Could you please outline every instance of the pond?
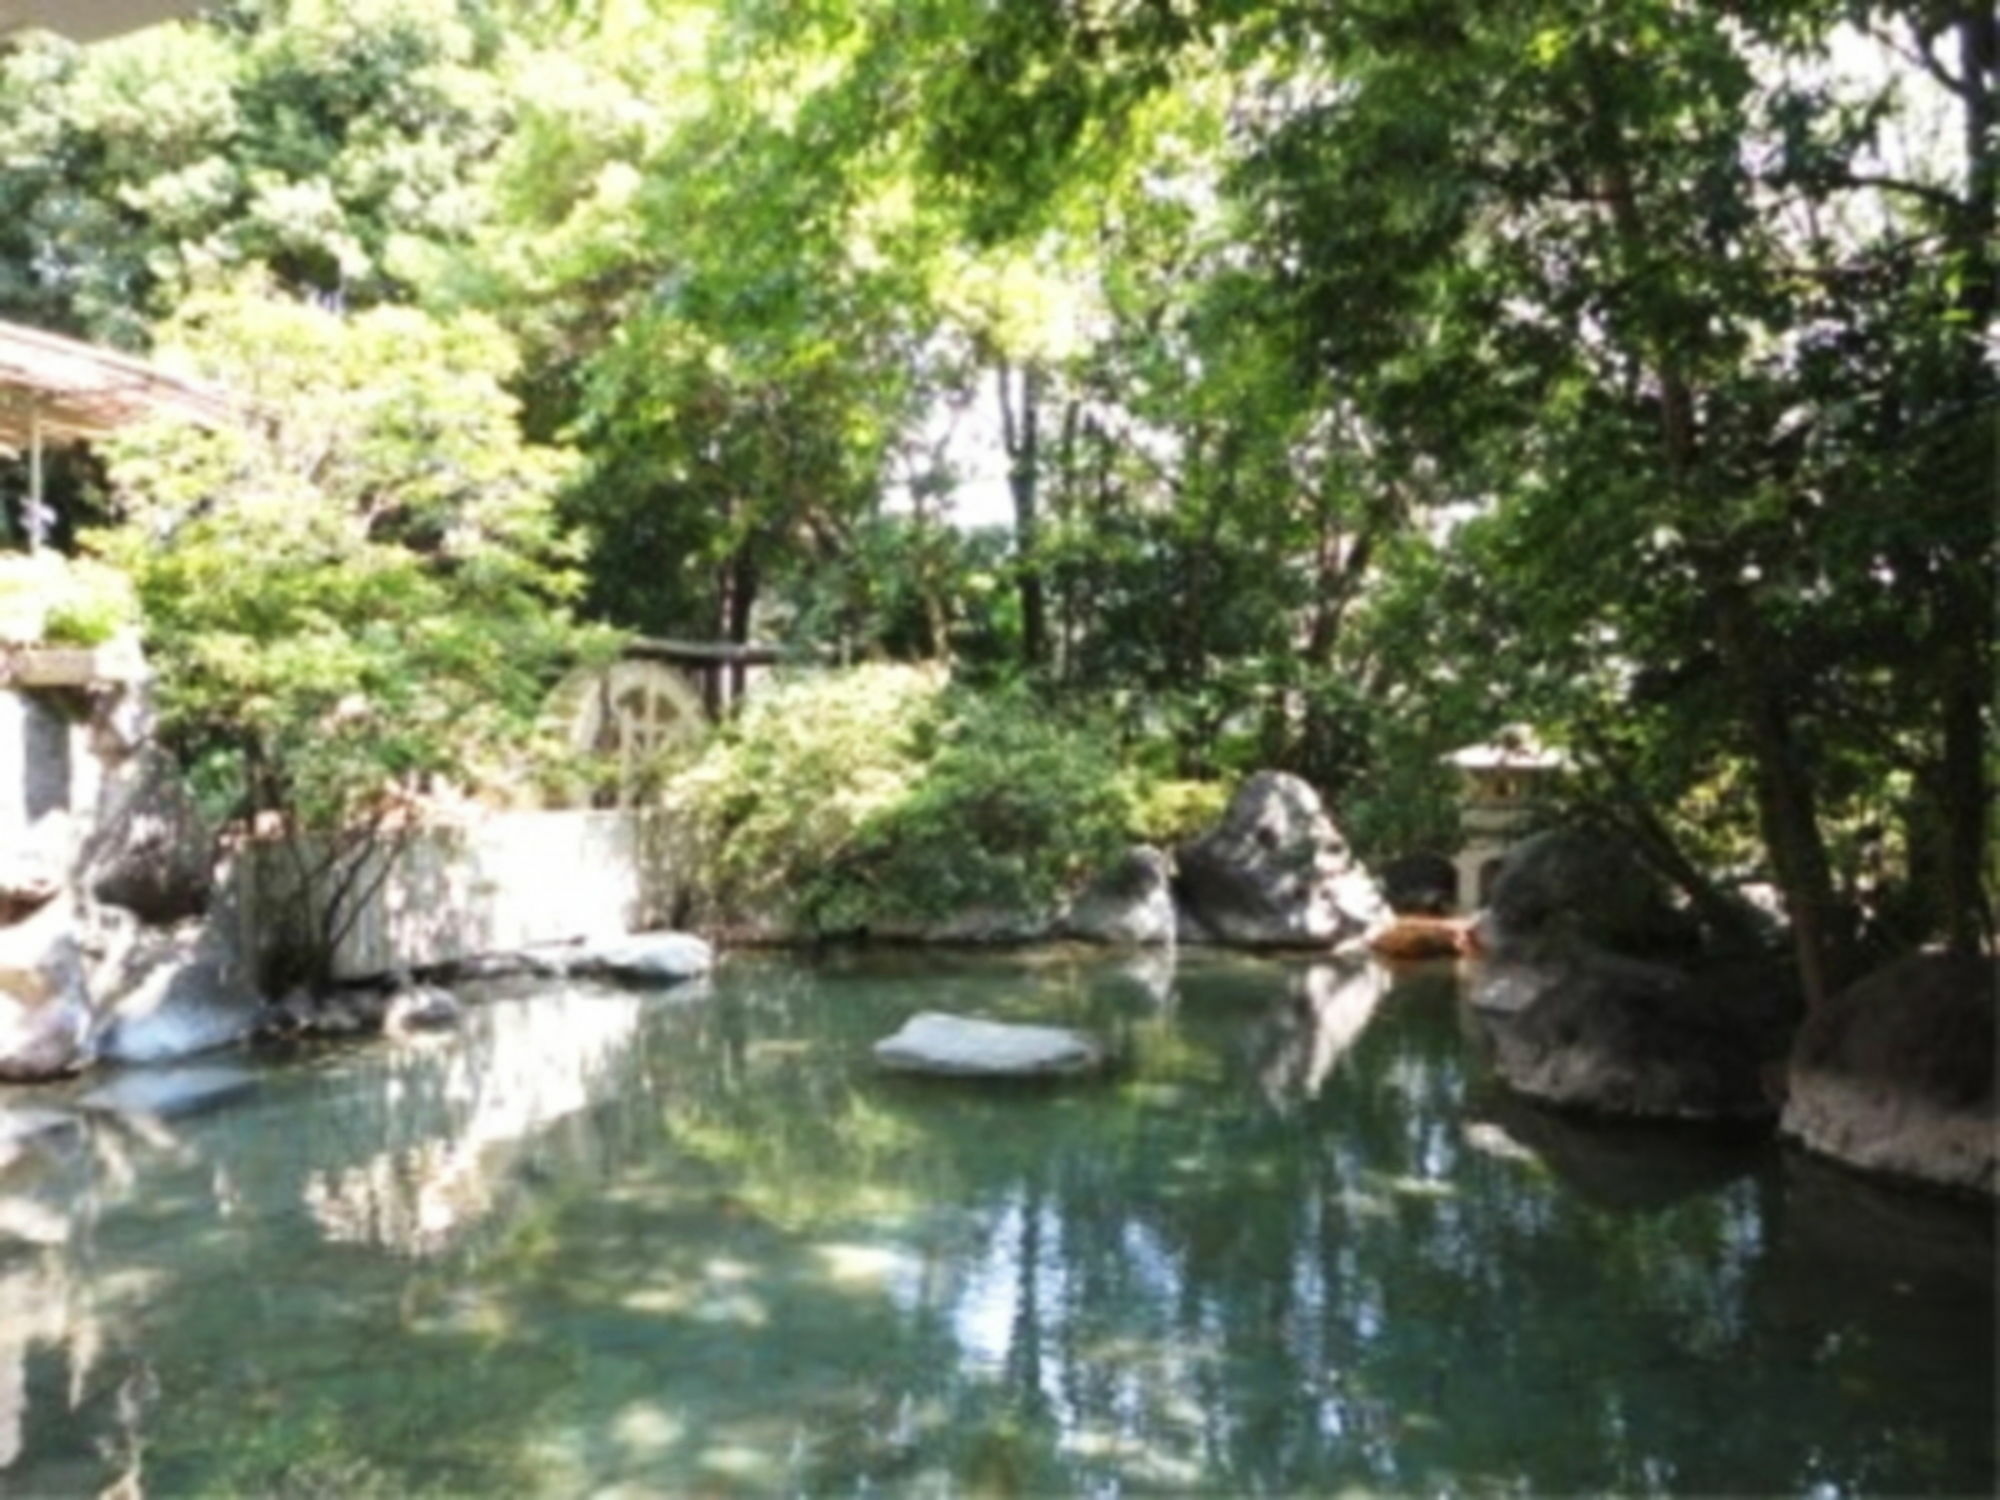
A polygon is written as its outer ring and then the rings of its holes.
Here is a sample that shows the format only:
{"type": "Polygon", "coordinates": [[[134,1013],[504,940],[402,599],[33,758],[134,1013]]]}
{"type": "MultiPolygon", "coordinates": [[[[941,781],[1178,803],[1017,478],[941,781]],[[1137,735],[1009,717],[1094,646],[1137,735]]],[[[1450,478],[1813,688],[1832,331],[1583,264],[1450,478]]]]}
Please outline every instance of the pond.
{"type": "Polygon", "coordinates": [[[1120,960],[1055,952],[998,957],[733,958],[697,987],[650,994],[549,985],[493,992],[450,1040],[257,1054],[7,1096],[0,1145],[0,1493],[91,1494],[124,1477],[148,1494],[315,1494],[1393,1492],[1992,1493],[1995,1481],[1994,1233],[1984,1209],[1875,1186],[1760,1140],[1580,1126],[1517,1104],[1491,1084],[1450,970],[1341,969],[1217,954],[1120,960]],[[878,1074],[867,1049],[920,1007],[1089,1026],[1119,1049],[1113,1078],[1058,1086],[970,1086],[878,1074]]]}

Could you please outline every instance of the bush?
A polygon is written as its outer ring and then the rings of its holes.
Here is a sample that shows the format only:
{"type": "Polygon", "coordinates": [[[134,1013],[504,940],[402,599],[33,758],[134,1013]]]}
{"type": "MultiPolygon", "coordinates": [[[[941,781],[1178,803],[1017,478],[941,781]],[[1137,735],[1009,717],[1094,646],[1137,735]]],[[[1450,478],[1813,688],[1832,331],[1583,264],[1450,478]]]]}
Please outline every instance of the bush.
{"type": "Polygon", "coordinates": [[[936,668],[867,666],[788,682],[752,701],[741,719],[668,787],[668,802],[686,818],[711,913],[729,919],[770,916],[825,934],[931,921],[974,907],[1044,911],[1108,861],[1138,830],[1143,786],[1117,759],[1114,738],[1087,719],[1059,716],[1021,687],[980,694],[953,684],[936,668]]]}
{"type": "Polygon", "coordinates": [[[0,556],[0,642],[87,646],[100,646],[137,622],[137,605],[130,585],[122,574],[105,566],[46,553],[36,556],[0,556]]]}

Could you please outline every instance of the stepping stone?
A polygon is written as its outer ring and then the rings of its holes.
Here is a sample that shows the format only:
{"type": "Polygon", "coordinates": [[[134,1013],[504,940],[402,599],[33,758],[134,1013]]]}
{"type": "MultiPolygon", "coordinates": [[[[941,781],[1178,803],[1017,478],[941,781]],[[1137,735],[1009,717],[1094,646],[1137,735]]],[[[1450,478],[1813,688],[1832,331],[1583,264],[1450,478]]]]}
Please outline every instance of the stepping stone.
{"type": "Polygon", "coordinates": [[[873,1051],[878,1062],[894,1070],[953,1076],[1025,1078],[1075,1075],[1099,1070],[1105,1058],[1101,1047],[1090,1037],[1064,1028],[1003,1023],[925,1011],[911,1018],[896,1034],[877,1043],[873,1051]]]}

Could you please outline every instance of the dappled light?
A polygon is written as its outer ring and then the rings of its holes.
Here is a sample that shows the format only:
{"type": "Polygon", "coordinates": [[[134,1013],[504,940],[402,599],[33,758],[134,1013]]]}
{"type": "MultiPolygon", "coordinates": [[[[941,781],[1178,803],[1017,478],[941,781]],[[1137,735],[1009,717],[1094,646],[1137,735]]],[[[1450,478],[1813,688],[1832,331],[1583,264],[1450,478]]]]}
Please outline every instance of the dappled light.
{"type": "Polygon", "coordinates": [[[500,994],[438,1046],[336,1050],[265,1071],[258,1089],[188,1113],[100,1114],[13,1142],[0,1193],[0,1473],[31,1491],[109,1483],[134,1464],[159,1488],[266,1489],[291,1473],[337,1488],[763,1492],[855,1488],[1340,1490],[1978,1488],[1992,1477],[1982,1424],[1992,1398],[1990,1225],[1946,1202],[1862,1196],[1754,1142],[1638,1133],[1580,1157],[1572,1124],[1499,1100],[1464,1048],[1451,974],[1183,956],[1162,1000],[1109,959],[1073,956],[731,961],[703,1001],[556,986],[500,994]],[[867,1043],[940,994],[956,1009],[1089,1028],[1119,1050],[1122,1072],[1086,1089],[938,1084],[877,1074],[867,1043]],[[1598,1181],[1637,1176],[1682,1184],[1671,1194],[1605,1195],[1598,1181]],[[1790,1414],[1751,1430],[1724,1417],[1747,1403],[1790,1414]],[[259,1414],[256,1442],[223,1442],[245,1411],[259,1414]]]}

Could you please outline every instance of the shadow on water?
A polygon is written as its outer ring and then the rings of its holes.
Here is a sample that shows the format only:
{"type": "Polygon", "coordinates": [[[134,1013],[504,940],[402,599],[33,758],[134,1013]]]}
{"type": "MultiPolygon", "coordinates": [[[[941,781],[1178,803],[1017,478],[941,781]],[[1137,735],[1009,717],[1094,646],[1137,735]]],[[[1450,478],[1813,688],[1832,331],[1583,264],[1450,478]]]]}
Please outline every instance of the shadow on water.
{"type": "Polygon", "coordinates": [[[1109,1489],[1786,1493],[1990,1491],[1993,1476],[1993,1233],[1979,1211],[1874,1187],[1758,1142],[1582,1126],[1511,1101],[1481,1070],[1449,968],[1387,971],[1190,954],[1177,965],[1054,952],[1008,957],[899,954],[731,961],[704,990],[658,995],[560,988],[494,998],[461,1036],[424,1048],[358,1047],[252,1066],[250,1093],[220,1085],[179,1113],[172,1078],[137,1082],[145,1107],[82,1104],[83,1088],[21,1096],[46,1127],[0,1139],[0,1485],[28,1493],[93,1491],[125,1475],[160,1493],[648,1492],[895,1489],[1035,1493],[1109,1489]],[[1078,1025],[1109,1039],[1122,1064],[1111,1078],[1032,1090],[926,1086],[876,1073],[867,1047],[917,1008],[1078,1025]]]}

